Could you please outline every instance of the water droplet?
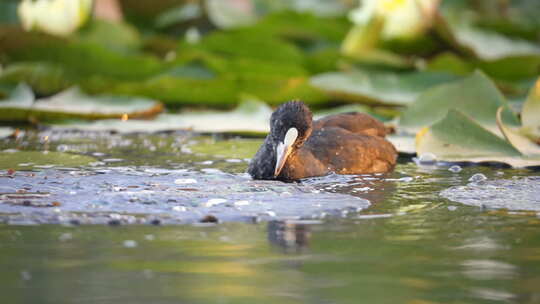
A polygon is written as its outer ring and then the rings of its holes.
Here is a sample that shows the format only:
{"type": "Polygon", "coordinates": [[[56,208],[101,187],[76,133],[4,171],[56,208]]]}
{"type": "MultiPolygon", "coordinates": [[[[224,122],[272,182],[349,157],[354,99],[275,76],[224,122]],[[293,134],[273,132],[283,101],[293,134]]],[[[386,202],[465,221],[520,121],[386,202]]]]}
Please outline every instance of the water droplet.
{"type": "Polygon", "coordinates": [[[29,271],[24,270],[20,272],[21,276],[22,279],[26,281],[30,280],[32,277],[29,271]]]}
{"type": "Polygon", "coordinates": [[[70,233],[64,233],[60,235],[58,239],[63,242],[68,241],[72,239],[72,234],[70,233]]]}
{"type": "Polygon", "coordinates": [[[481,182],[487,180],[487,178],[484,174],[480,173],[477,173],[470,177],[468,181],[471,182],[481,182]]]}
{"type": "Polygon", "coordinates": [[[270,211],[266,211],[266,213],[268,216],[275,217],[276,215],[277,214],[273,211],[269,210],[270,211]]]}
{"type": "Polygon", "coordinates": [[[416,158],[413,158],[413,161],[418,165],[434,165],[436,162],[436,155],[428,152],[429,153],[424,153],[420,155],[416,158]]]}
{"type": "Polygon", "coordinates": [[[173,182],[176,184],[190,184],[197,183],[197,180],[191,178],[188,178],[184,179],[177,179],[173,182]]]}
{"type": "Polygon", "coordinates": [[[248,202],[250,201],[242,200],[240,201],[238,201],[234,202],[234,205],[237,206],[243,206],[251,204],[248,202]]]}
{"type": "Polygon", "coordinates": [[[56,149],[59,152],[65,152],[69,150],[69,147],[67,145],[63,144],[59,145],[58,145],[56,149]]]}
{"type": "Polygon", "coordinates": [[[243,161],[239,159],[238,159],[226,159],[225,161],[229,163],[239,163],[243,161]]]}
{"type": "Polygon", "coordinates": [[[221,204],[227,202],[227,200],[225,199],[218,198],[214,199],[211,199],[204,203],[203,205],[206,207],[210,207],[221,204]]]}
{"type": "Polygon", "coordinates": [[[399,177],[398,181],[405,182],[410,182],[414,180],[414,178],[409,176],[404,177],[400,178],[399,177]]]}
{"type": "Polygon", "coordinates": [[[126,240],[123,242],[123,246],[126,248],[134,248],[138,246],[137,242],[133,240],[126,240]]]}
{"type": "Polygon", "coordinates": [[[454,173],[458,173],[458,172],[462,171],[462,168],[458,165],[453,165],[447,170],[454,173]]]}
{"type": "Polygon", "coordinates": [[[171,208],[173,209],[171,210],[179,212],[183,212],[187,211],[187,208],[184,206],[175,206],[171,208]]]}

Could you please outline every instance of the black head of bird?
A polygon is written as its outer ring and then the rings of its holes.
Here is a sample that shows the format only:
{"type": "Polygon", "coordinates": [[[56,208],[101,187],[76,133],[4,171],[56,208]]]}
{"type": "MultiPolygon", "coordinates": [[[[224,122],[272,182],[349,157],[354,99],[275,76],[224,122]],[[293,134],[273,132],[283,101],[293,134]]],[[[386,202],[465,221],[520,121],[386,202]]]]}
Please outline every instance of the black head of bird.
{"type": "Polygon", "coordinates": [[[255,179],[275,179],[279,175],[285,164],[288,158],[296,152],[310,136],[312,129],[312,114],[308,107],[301,101],[291,101],[281,105],[277,110],[273,112],[270,121],[270,133],[250,164],[248,171],[255,179]]]}

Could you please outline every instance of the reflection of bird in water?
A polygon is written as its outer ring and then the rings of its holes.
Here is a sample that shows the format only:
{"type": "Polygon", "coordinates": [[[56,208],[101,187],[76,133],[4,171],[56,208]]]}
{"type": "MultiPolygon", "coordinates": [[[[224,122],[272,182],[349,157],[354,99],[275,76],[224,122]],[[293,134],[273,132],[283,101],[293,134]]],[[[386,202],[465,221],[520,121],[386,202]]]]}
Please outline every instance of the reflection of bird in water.
{"type": "Polygon", "coordinates": [[[311,234],[309,227],[309,225],[290,222],[288,221],[270,221],[268,224],[268,238],[269,242],[282,248],[287,252],[296,253],[294,252],[299,252],[308,247],[311,234]]]}
{"type": "Polygon", "coordinates": [[[301,101],[292,101],[282,105],[272,114],[270,123],[271,131],[249,165],[248,172],[254,179],[274,179],[287,181],[296,180],[307,177],[320,176],[334,172],[338,174],[355,174],[387,172],[393,169],[397,158],[397,153],[392,144],[385,139],[386,129],[383,124],[368,115],[360,113],[347,113],[328,116],[313,122],[311,110],[301,101]]]}

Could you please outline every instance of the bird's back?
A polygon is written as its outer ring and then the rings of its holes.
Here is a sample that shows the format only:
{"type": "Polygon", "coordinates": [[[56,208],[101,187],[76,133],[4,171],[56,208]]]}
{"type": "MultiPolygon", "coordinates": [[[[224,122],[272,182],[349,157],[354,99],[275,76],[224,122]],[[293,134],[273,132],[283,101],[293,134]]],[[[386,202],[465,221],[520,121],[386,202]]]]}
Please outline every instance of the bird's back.
{"type": "Polygon", "coordinates": [[[353,133],[366,135],[383,137],[387,134],[385,125],[378,120],[367,114],[355,112],[351,112],[347,113],[344,113],[327,116],[318,120],[314,121],[313,126],[314,131],[320,129],[334,127],[344,129],[353,133]]]}

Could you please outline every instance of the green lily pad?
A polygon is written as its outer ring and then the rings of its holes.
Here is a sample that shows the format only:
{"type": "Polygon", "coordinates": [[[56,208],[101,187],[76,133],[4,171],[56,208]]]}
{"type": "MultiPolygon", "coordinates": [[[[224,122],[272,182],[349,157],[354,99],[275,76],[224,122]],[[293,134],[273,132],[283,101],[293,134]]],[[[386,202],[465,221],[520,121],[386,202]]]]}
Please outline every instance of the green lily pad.
{"type": "Polygon", "coordinates": [[[0,83],[15,87],[20,83],[25,83],[32,87],[36,94],[43,95],[52,95],[73,85],[75,80],[69,76],[65,69],[58,65],[44,62],[18,62],[7,66],[0,74],[0,83]]]}
{"type": "Polygon", "coordinates": [[[269,121],[272,111],[272,109],[264,103],[253,99],[246,99],[234,110],[225,112],[211,111],[188,111],[177,114],[162,114],[151,120],[134,120],[122,121],[117,119],[111,120],[104,120],[88,123],[80,123],[58,124],[52,126],[56,129],[72,129],[98,131],[108,130],[120,133],[155,132],[174,130],[191,130],[196,132],[211,133],[219,133],[266,134],[269,130],[269,121]]]}
{"type": "Polygon", "coordinates": [[[503,122],[501,118],[501,113],[503,109],[502,107],[497,110],[497,123],[502,133],[508,142],[509,142],[518,150],[524,155],[529,156],[540,156],[540,145],[534,142],[529,138],[519,133],[519,129],[510,127],[503,122]]]}
{"type": "Polygon", "coordinates": [[[139,79],[152,76],[162,71],[167,66],[162,62],[153,56],[137,53],[128,53],[104,46],[96,42],[81,39],[69,41],[35,33],[25,32],[19,29],[0,27],[0,38],[4,41],[0,46],[0,51],[12,62],[23,62],[36,61],[57,64],[76,75],[89,77],[99,75],[122,79],[139,79]]]}
{"type": "Polygon", "coordinates": [[[77,33],[75,39],[82,42],[89,42],[105,46],[110,49],[128,53],[132,53],[140,47],[142,43],[139,33],[132,25],[121,22],[112,22],[96,19],[94,19],[90,24],[77,33]]]}
{"type": "Polygon", "coordinates": [[[432,153],[436,156],[438,160],[453,162],[499,162],[506,163],[514,167],[521,167],[536,166],[540,165],[540,157],[533,157],[523,156],[513,145],[484,128],[466,115],[456,110],[451,109],[443,119],[434,124],[430,127],[424,129],[417,134],[416,141],[416,148],[417,154],[432,153]]]}
{"type": "Polygon", "coordinates": [[[493,60],[511,56],[522,55],[540,55],[540,46],[525,40],[517,39],[512,39],[494,32],[485,31],[462,25],[463,26],[453,26],[452,29],[457,42],[472,49],[478,58],[489,60],[493,60]]]}
{"type": "Polygon", "coordinates": [[[207,15],[212,23],[219,28],[226,29],[240,27],[252,24],[257,21],[258,17],[255,5],[252,0],[242,0],[233,2],[229,2],[218,0],[208,0],[204,2],[207,15]]]}
{"type": "MultiPolygon", "coordinates": [[[[417,100],[406,109],[399,119],[399,127],[404,130],[415,132],[424,127],[429,126],[443,118],[450,109],[456,109],[472,117],[480,124],[484,127],[492,131],[498,132],[496,121],[496,113],[498,108],[507,105],[507,101],[490,79],[480,72],[476,72],[466,78],[453,82],[437,86],[425,91],[417,100]]],[[[518,125],[519,123],[516,116],[509,110],[505,110],[503,114],[504,121],[512,125],[518,125]]]]}
{"type": "Polygon", "coordinates": [[[522,124],[524,129],[523,131],[528,134],[532,137],[536,139],[540,139],[540,77],[533,86],[530,91],[522,110],[521,115],[522,124]]]}
{"type": "Polygon", "coordinates": [[[405,133],[400,133],[396,134],[386,135],[386,139],[392,143],[398,152],[406,154],[416,154],[415,136],[413,134],[405,133]]]}
{"type": "Polygon", "coordinates": [[[158,102],[142,98],[134,98],[118,96],[106,96],[92,97],[84,94],[77,88],[72,88],[50,97],[36,100],[30,88],[24,84],[20,84],[12,93],[8,99],[0,102],[0,121],[46,121],[79,118],[80,119],[125,118],[125,116],[130,117],[145,117],[152,116],[162,111],[162,105],[158,102]]]}
{"type": "Polygon", "coordinates": [[[74,167],[87,165],[97,160],[89,156],[72,154],[59,152],[24,151],[17,151],[15,152],[0,152],[0,169],[29,170],[36,166],[51,166],[74,167]]]}
{"type": "Polygon", "coordinates": [[[333,72],[316,75],[311,78],[311,84],[327,92],[336,98],[352,102],[360,102],[374,104],[397,105],[408,105],[414,102],[419,95],[426,90],[436,85],[457,79],[457,77],[447,74],[428,72],[397,73],[377,71],[368,71],[356,70],[351,72],[333,72]]]}

